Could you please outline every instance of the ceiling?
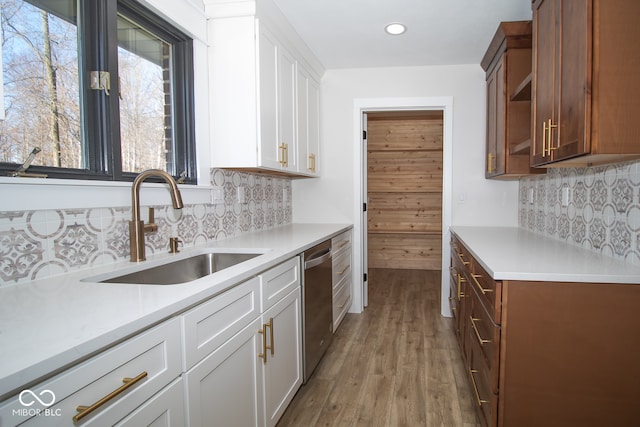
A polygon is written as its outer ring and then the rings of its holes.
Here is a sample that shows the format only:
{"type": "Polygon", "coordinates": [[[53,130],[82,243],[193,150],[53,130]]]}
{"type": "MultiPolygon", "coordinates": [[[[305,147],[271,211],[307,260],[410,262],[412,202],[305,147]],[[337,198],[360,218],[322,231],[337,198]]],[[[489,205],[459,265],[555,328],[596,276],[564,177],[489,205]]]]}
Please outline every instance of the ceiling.
{"type": "Polygon", "coordinates": [[[531,20],[531,0],[274,0],[308,46],[327,69],[396,66],[479,64],[497,28],[499,21],[531,20]],[[401,36],[389,36],[384,31],[384,26],[392,22],[401,22],[407,26],[407,31],[401,36]]]}

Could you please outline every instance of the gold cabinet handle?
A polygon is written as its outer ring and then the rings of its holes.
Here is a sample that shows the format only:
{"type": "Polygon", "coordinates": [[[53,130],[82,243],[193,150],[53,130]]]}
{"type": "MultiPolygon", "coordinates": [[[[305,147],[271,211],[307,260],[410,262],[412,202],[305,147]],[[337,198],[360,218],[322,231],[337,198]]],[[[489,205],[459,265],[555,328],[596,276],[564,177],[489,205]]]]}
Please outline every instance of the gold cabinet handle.
{"type": "Polygon", "coordinates": [[[473,369],[470,369],[470,375],[472,384],[478,405],[479,406],[480,406],[484,403],[488,403],[488,401],[486,400],[481,399],[479,393],[475,379],[473,374],[478,373],[478,371],[473,369]]]}
{"type": "Polygon", "coordinates": [[[557,125],[553,125],[552,123],[552,119],[548,119],[547,130],[547,149],[548,155],[551,155],[551,151],[556,149],[557,151],[558,147],[552,147],[552,130],[553,128],[557,128],[557,125]]]}
{"type": "Polygon", "coordinates": [[[546,157],[546,141],[547,129],[547,125],[545,121],[543,121],[542,124],[542,157],[546,157]]]}
{"type": "Polygon", "coordinates": [[[259,357],[263,359],[263,363],[266,364],[267,362],[267,348],[266,331],[265,331],[268,325],[269,324],[263,324],[263,328],[259,330],[258,329],[258,333],[262,334],[262,353],[259,353],[258,356],[259,357]]]}
{"type": "Polygon", "coordinates": [[[476,321],[480,321],[481,319],[470,316],[471,324],[473,329],[480,344],[481,345],[483,345],[487,343],[491,343],[491,340],[487,340],[482,338],[477,328],[475,323],[476,321]]]}
{"type": "Polygon", "coordinates": [[[76,423],[109,401],[125,391],[146,377],[149,374],[145,371],[135,377],[131,378],[126,377],[122,380],[124,384],[118,388],[91,405],[89,406],[77,406],[76,411],[79,413],[72,417],[73,422],[76,423]]]}
{"type": "Polygon", "coordinates": [[[279,162],[282,166],[287,167],[288,165],[288,145],[283,142],[278,146],[278,147],[280,151],[280,158],[279,162]]]}
{"type": "Polygon", "coordinates": [[[487,164],[487,173],[491,173],[495,171],[496,169],[496,165],[493,165],[493,168],[492,166],[493,160],[496,159],[496,154],[490,153],[488,153],[487,164]]]}
{"type": "Polygon", "coordinates": [[[315,154],[310,154],[309,157],[309,164],[308,168],[311,172],[315,172],[316,170],[316,159],[315,154]]]}
{"type": "Polygon", "coordinates": [[[283,143],[284,148],[283,157],[284,166],[287,167],[288,167],[288,144],[283,143]]]}
{"type": "Polygon", "coordinates": [[[461,291],[461,284],[466,282],[466,280],[459,272],[457,275],[457,296],[459,301],[464,295],[461,291]]]}
{"type": "Polygon", "coordinates": [[[270,318],[269,323],[264,325],[266,327],[264,328],[269,327],[270,333],[270,339],[271,345],[264,348],[269,349],[270,349],[271,354],[273,357],[275,349],[274,336],[273,322],[273,318],[270,318]]]}
{"type": "Polygon", "coordinates": [[[460,260],[463,264],[464,265],[468,265],[469,263],[469,261],[465,261],[463,255],[464,257],[463,253],[458,252],[458,256],[460,260]]]}
{"type": "Polygon", "coordinates": [[[483,295],[489,292],[493,292],[493,289],[485,288],[482,287],[482,286],[477,279],[478,278],[482,277],[482,275],[474,274],[471,275],[477,287],[483,295]]]}
{"type": "Polygon", "coordinates": [[[340,276],[344,274],[349,268],[349,266],[345,267],[342,271],[338,272],[338,276],[339,274],[340,276]]]}

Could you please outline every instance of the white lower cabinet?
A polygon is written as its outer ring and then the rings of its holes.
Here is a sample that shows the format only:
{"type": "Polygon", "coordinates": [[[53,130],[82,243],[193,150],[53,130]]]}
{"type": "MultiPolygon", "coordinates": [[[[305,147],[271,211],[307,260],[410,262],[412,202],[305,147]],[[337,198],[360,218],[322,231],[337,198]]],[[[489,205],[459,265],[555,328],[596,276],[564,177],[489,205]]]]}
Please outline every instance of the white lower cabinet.
{"type": "MultiPolygon", "coordinates": [[[[209,319],[213,316],[227,321],[212,322],[209,331],[223,331],[229,336],[235,328],[240,330],[214,349],[186,373],[186,392],[188,424],[192,427],[217,425],[224,426],[247,426],[274,427],[302,383],[302,346],[299,259],[295,258],[267,271],[256,278],[229,291],[236,293],[235,297],[225,299],[226,303],[237,306],[233,316],[222,316],[226,306],[220,307],[213,304],[205,311],[202,305],[185,314],[184,319],[195,319],[192,314],[198,311],[198,318],[209,319]],[[248,290],[256,286],[259,280],[263,311],[250,320],[245,314],[253,311],[255,299],[247,298],[248,290]],[[283,291],[289,289],[288,293],[283,296],[283,291]]],[[[202,342],[207,341],[207,337],[222,336],[220,332],[213,332],[208,335],[197,334],[202,342]]],[[[195,348],[187,346],[184,357],[189,361],[189,352],[195,348]]],[[[227,292],[211,301],[216,303],[218,298],[225,297],[227,292]]]]}
{"type": "Polygon", "coordinates": [[[186,312],[137,335],[29,389],[21,398],[19,394],[0,403],[0,426],[56,427],[109,426],[129,427],[152,426],[179,427],[239,426],[274,427],[302,383],[302,352],[300,262],[297,256],[200,304],[186,312]]]}
{"type": "MultiPolygon", "coordinates": [[[[19,425],[51,427],[64,426],[112,426],[134,411],[146,412],[140,407],[167,385],[179,377],[181,373],[181,346],[180,327],[178,319],[171,319],[128,340],[39,384],[0,404],[0,426],[7,427],[19,425]],[[51,404],[45,407],[32,396],[39,396],[44,404],[51,404]]],[[[166,412],[154,407],[155,414],[166,412]]],[[[178,387],[178,391],[182,396],[182,388],[178,387]]]]}
{"type": "Polygon", "coordinates": [[[114,426],[119,427],[181,427],[185,425],[185,413],[184,386],[182,377],[180,377],[146,402],[121,421],[114,426]]]}
{"type": "Polygon", "coordinates": [[[266,417],[266,427],[274,427],[302,383],[302,352],[301,309],[301,290],[297,288],[262,315],[263,327],[268,325],[269,333],[264,335],[268,347],[265,359],[262,364],[264,381],[264,393],[266,417]]]}
{"type": "Polygon", "coordinates": [[[186,399],[188,403],[188,426],[193,427],[224,426],[263,426],[263,413],[262,362],[257,356],[262,350],[262,339],[257,332],[262,327],[261,318],[256,319],[190,370],[186,373],[186,399]]]}
{"type": "Polygon", "coordinates": [[[332,241],[332,271],[333,299],[333,316],[334,334],[350,308],[352,296],[351,289],[352,284],[351,255],[351,229],[333,238],[332,241]]]}

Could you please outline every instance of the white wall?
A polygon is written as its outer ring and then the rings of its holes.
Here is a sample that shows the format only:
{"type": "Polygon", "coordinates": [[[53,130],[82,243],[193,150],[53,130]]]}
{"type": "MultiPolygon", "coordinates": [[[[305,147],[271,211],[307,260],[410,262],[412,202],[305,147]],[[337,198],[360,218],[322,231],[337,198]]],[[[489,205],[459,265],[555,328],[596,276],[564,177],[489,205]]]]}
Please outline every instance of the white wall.
{"type": "MultiPolygon", "coordinates": [[[[293,181],[293,222],[345,222],[357,224],[359,220],[356,200],[360,198],[357,172],[360,163],[353,146],[361,142],[356,138],[360,125],[354,113],[355,104],[364,99],[387,99],[449,97],[453,98],[451,164],[449,185],[445,190],[452,198],[450,209],[452,225],[491,225],[518,226],[518,181],[505,182],[484,179],[486,117],[485,74],[479,65],[460,65],[455,66],[407,67],[329,70],[323,76],[321,92],[321,175],[321,179],[293,181]]],[[[362,236],[354,236],[354,304],[351,311],[361,311],[358,301],[362,301],[364,290],[361,290],[362,264],[357,245],[362,236]]],[[[448,306],[443,302],[442,313],[448,315],[448,306]]],[[[448,253],[448,241],[443,243],[443,253],[448,253]]],[[[448,283],[443,273],[443,289],[448,283]]],[[[448,265],[448,257],[444,256],[443,262],[448,265]]],[[[447,239],[448,229],[442,235],[447,239]]],[[[444,265],[443,272],[448,274],[444,265]]]]}

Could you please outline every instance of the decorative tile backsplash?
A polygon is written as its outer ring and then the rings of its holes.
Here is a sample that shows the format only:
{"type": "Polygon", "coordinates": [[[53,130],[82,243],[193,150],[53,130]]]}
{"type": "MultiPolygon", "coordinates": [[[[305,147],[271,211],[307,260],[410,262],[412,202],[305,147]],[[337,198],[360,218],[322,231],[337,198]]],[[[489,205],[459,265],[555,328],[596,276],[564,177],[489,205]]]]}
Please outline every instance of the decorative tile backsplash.
{"type": "MultiPolygon", "coordinates": [[[[128,222],[131,218],[131,206],[103,209],[73,209],[0,212],[0,286],[21,283],[127,259],[129,255],[129,241],[128,222]]],[[[179,236],[185,246],[192,246],[290,223],[292,218],[291,193],[291,184],[288,179],[223,170],[213,169],[210,176],[212,185],[223,188],[224,203],[187,205],[182,210],[175,210],[169,205],[155,207],[155,221],[158,226],[157,232],[145,235],[147,255],[167,250],[169,237],[179,236]],[[245,203],[238,203],[237,190],[240,186],[244,188],[245,203]]],[[[146,209],[142,208],[142,216],[146,219],[146,209]]]]}
{"type": "Polygon", "coordinates": [[[519,187],[519,226],[527,229],[635,264],[640,265],[640,161],[585,168],[548,168],[546,176],[521,179],[519,187]]]}

